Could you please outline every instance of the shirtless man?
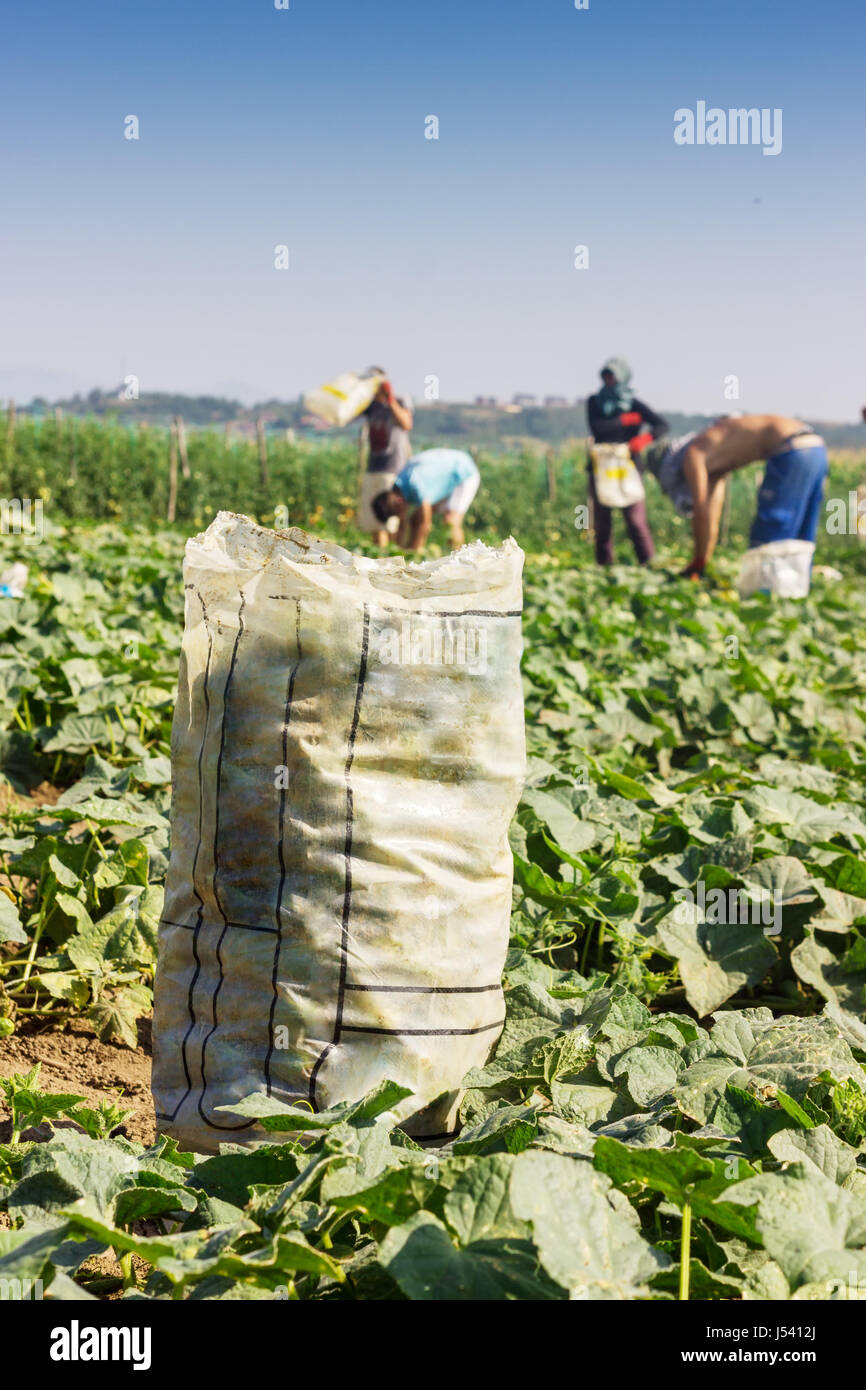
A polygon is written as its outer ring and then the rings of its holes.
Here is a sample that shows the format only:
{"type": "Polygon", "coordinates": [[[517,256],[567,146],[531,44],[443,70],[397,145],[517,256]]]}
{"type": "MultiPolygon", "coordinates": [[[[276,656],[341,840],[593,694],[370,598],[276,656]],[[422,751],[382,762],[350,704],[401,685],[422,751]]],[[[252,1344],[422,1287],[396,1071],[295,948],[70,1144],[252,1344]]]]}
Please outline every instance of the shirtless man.
{"type": "Polygon", "coordinates": [[[828,467],[825,443],[808,425],[792,417],[765,414],[720,418],[701,433],[650,445],[640,457],[680,513],[692,517],[693,556],[683,575],[699,579],[715,549],[725,492],[724,480],[728,474],[766,459],[765,473],[758,496],[758,510],[750,532],[750,547],[787,539],[815,540],[828,467]]]}

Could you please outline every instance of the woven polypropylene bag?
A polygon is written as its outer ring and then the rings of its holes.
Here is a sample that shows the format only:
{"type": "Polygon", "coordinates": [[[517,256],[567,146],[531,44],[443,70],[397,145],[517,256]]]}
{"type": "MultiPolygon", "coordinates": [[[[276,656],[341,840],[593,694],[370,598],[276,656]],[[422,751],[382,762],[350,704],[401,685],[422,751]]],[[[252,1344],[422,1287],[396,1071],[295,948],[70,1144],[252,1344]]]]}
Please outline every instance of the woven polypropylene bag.
{"type": "Polygon", "coordinates": [[[153,1084],[159,1127],[193,1150],[212,1152],[221,1142],[254,1143],[265,1137],[260,1127],[225,1108],[254,1093],[319,1109],[360,1097],[386,1077],[413,1090],[394,1115],[417,1135],[447,1134],[454,1126],[462,1075],[486,1060],[501,1031],[504,1012],[500,980],[507,945],[513,873],[507,833],[522,787],[525,759],[520,657],[522,552],[512,540],[496,551],[476,543],[443,560],[408,565],[401,559],[366,560],[297,532],[270,532],[239,516],[221,513],[206,533],[187,544],[185,628],[173,732],[172,848],[156,973],[153,1084]]]}

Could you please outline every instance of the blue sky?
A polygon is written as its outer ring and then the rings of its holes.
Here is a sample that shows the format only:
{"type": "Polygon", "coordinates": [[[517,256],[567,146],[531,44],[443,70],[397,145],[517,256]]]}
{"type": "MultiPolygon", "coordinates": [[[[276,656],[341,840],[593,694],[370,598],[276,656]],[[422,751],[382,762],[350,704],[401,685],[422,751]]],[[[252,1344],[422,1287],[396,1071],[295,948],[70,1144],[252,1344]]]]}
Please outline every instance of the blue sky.
{"type": "Polygon", "coordinates": [[[789,411],[821,419],[854,419],[866,398],[862,337],[864,299],[863,60],[866,19],[861,0],[593,0],[580,12],[571,0],[291,0],[288,12],[268,0],[43,1],[8,12],[0,61],[0,191],[1,395],[113,384],[135,372],[142,388],[291,396],[340,371],[383,362],[397,385],[422,398],[425,376],[436,375],[445,400],[526,391],[576,396],[594,387],[600,362],[611,353],[631,360],[639,393],[662,408],[725,410],[724,378],[740,378],[740,409],[789,411]],[[701,101],[711,106],[783,109],[783,148],[775,158],[752,146],[677,146],[673,112],[701,101]],[[141,119],[140,141],[124,140],[123,121],[131,113],[141,119]],[[272,266],[277,243],[290,247],[289,271],[272,266]],[[589,246],[589,269],[573,268],[576,244],[589,246]],[[440,119],[439,141],[423,138],[427,115],[440,119]]]}

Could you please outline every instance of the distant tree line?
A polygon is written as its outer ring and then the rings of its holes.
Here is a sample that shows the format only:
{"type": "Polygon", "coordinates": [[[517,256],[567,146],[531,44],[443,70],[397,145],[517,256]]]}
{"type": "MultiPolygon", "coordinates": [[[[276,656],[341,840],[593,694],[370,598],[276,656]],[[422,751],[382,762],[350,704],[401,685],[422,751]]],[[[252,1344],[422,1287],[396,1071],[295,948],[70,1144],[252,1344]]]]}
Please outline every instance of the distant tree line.
{"type": "MultiPolygon", "coordinates": [[[[249,406],[228,397],[161,392],[142,393],[137,399],[125,399],[122,386],[110,391],[95,389],[85,395],[79,393],[62,400],[50,401],[40,397],[18,408],[22,413],[38,417],[59,411],[75,417],[91,417],[122,422],[167,425],[178,415],[192,428],[236,425],[251,429],[261,419],[269,431],[294,430],[302,434],[327,434],[309,417],[301,398],[291,402],[272,398],[249,406]]],[[[492,405],[437,402],[415,404],[415,439],[422,443],[443,442],[458,447],[514,447],[531,440],[556,445],[586,437],[585,403],[561,407],[528,406],[517,413],[492,405]]],[[[824,435],[830,448],[863,450],[866,446],[866,429],[862,423],[840,424],[810,420],[824,435]]],[[[712,416],[665,411],[673,435],[703,428],[712,416]]]]}

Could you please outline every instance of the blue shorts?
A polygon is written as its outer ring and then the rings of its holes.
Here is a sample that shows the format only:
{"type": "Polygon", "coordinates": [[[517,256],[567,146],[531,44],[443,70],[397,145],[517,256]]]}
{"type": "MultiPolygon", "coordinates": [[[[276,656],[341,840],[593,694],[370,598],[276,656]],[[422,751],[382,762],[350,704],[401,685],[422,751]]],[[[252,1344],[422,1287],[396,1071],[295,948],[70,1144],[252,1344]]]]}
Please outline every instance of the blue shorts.
{"type": "Polygon", "coordinates": [[[776,541],[796,539],[814,542],[817,530],[828,471],[827,446],[816,436],[811,434],[803,439],[806,447],[796,448],[796,435],[767,461],[763,481],[759,492],[757,513],[750,532],[750,548],[776,541]]]}

